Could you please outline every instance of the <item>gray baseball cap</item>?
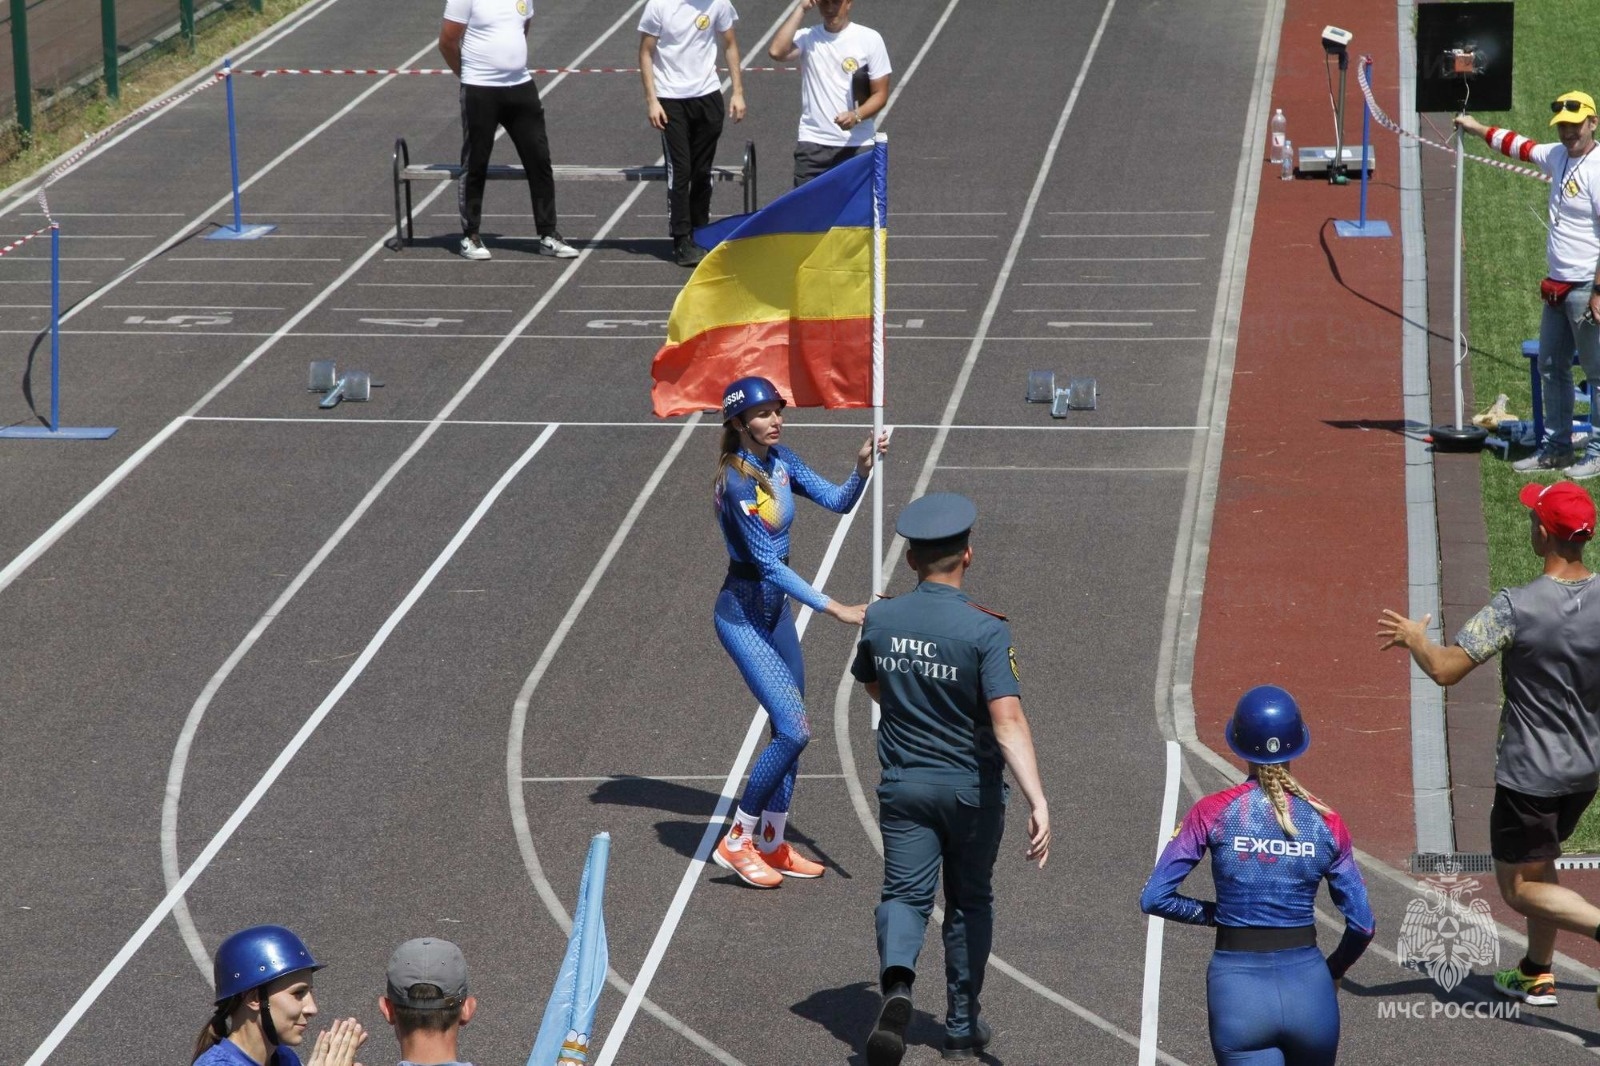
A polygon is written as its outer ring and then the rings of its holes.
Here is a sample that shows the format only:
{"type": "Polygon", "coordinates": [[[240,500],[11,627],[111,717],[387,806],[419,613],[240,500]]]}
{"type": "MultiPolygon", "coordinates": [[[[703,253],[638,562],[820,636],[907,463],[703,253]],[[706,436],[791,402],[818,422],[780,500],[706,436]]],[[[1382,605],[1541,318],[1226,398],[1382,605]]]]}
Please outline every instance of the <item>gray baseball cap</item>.
{"type": "Polygon", "coordinates": [[[435,938],[416,938],[401,944],[392,955],[387,968],[387,998],[397,1005],[417,1009],[439,1009],[459,1005],[468,994],[467,969],[463,954],[455,943],[435,938]],[[437,997],[417,997],[410,993],[416,985],[433,985],[443,994],[437,997]]]}

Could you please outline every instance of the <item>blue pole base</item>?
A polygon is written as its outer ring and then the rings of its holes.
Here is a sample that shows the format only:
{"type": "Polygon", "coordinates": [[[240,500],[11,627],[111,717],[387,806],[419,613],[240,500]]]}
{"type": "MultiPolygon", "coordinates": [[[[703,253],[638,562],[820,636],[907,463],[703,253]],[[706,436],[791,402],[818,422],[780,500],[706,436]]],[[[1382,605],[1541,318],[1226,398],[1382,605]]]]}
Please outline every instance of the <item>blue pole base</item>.
{"type": "Polygon", "coordinates": [[[1335,220],[1335,229],[1338,236],[1346,238],[1390,238],[1392,234],[1387,221],[1368,219],[1364,224],[1358,220],[1335,220]]]}
{"type": "Polygon", "coordinates": [[[243,224],[238,227],[230,226],[220,226],[205,235],[204,240],[256,240],[276,230],[276,224],[256,224],[243,224]]]}
{"type": "Polygon", "coordinates": [[[109,438],[117,432],[117,427],[63,427],[54,429],[37,425],[22,425],[0,428],[0,439],[43,439],[66,440],[101,440],[109,438]]]}

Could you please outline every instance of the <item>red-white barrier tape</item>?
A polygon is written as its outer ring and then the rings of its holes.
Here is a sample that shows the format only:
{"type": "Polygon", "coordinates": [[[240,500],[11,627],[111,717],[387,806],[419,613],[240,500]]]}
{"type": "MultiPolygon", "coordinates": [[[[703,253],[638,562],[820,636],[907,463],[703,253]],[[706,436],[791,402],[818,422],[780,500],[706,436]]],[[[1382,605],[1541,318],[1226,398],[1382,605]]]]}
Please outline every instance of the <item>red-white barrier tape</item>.
{"type": "Polygon", "coordinates": [[[225,76],[219,71],[215,76],[204,80],[177,96],[162,98],[149,102],[105,128],[87,137],[46,179],[38,191],[37,199],[44,217],[52,224],[56,223],[49,209],[47,194],[48,187],[64,175],[96,144],[115,133],[131,122],[150,113],[179,103],[214,85],[225,76]]]}
{"type": "MultiPolygon", "coordinates": [[[[1358,68],[1358,83],[1374,119],[1381,125],[1399,135],[1416,141],[1422,144],[1454,155],[1456,151],[1454,147],[1436,142],[1404,129],[1387,116],[1375,99],[1366,75],[1372,61],[1372,56],[1363,56],[1358,68]]],[[[1468,160],[1539,180],[1547,183],[1551,180],[1549,176],[1535,169],[1520,166],[1497,159],[1464,152],[1464,157],[1468,160]]]]}
{"type": "MultiPolygon", "coordinates": [[[[362,68],[325,69],[273,68],[269,69],[234,69],[232,74],[259,77],[283,75],[363,75],[376,76],[399,75],[454,75],[453,71],[445,69],[406,68],[396,69],[362,68]]],[[[529,73],[535,75],[579,74],[639,74],[639,67],[591,67],[587,68],[530,68],[529,73]]],[[[791,67],[742,67],[741,72],[793,72],[800,68],[791,67]]]]}
{"type": "Polygon", "coordinates": [[[0,247],[0,257],[2,257],[27,243],[36,237],[49,231],[53,227],[53,223],[47,225],[3,247],[0,247]]]}

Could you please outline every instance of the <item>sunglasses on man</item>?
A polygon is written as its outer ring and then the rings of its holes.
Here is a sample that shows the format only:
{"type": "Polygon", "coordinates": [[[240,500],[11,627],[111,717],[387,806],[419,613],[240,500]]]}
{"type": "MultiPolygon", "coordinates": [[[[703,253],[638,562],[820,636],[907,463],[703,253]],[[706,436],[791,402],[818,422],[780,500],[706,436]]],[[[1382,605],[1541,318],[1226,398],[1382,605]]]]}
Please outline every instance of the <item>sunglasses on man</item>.
{"type": "Polygon", "coordinates": [[[1550,108],[1553,113],[1558,114],[1563,111],[1576,112],[1583,110],[1587,106],[1576,100],[1558,100],[1551,103],[1550,108]]]}

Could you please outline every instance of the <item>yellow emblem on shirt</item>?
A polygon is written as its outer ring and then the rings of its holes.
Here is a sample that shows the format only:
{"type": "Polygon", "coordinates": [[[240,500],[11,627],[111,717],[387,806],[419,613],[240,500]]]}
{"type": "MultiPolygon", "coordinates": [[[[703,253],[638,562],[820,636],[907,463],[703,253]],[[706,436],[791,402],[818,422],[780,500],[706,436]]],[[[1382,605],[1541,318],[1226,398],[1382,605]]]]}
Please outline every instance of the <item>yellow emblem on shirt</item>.
{"type": "Polygon", "coordinates": [[[1015,679],[1020,682],[1020,675],[1014,646],[1008,647],[1008,656],[1010,667],[1015,679]]]}
{"type": "Polygon", "coordinates": [[[526,17],[528,14],[528,5],[527,0],[517,0],[515,7],[515,9],[518,15],[526,17]]]}
{"type": "Polygon", "coordinates": [[[847,73],[854,73],[858,68],[858,61],[853,57],[846,57],[842,63],[842,69],[847,73]]]}
{"type": "Polygon", "coordinates": [[[1580,186],[1575,178],[1570,178],[1563,187],[1564,194],[1568,197],[1577,197],[1580,193],[1580,186]]]}
{"type": "Polygon", "coordinates": [[[704,30],[708,28],[710,24],[710,17],[706,14],[700,14],[695,21],[696,28],[700,30],[704,30]]]}
{"type": "Polygon", "coordinates": [[[781,522],[777,500],[757,482],[754,486],[756,497],[753,501],[740,501],[739,506],[746,516],[759,518],[769,530],[776,530],[781,522]]]}

